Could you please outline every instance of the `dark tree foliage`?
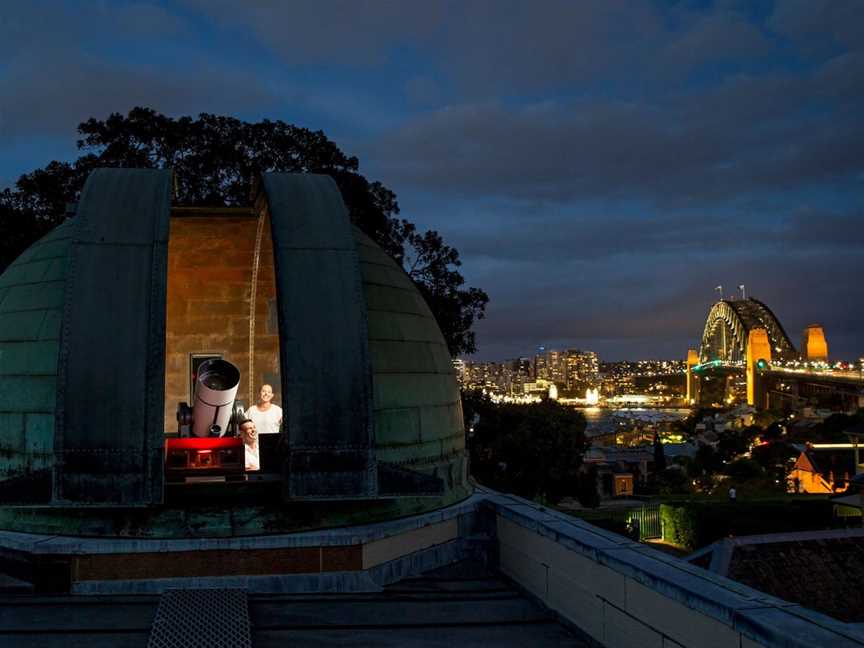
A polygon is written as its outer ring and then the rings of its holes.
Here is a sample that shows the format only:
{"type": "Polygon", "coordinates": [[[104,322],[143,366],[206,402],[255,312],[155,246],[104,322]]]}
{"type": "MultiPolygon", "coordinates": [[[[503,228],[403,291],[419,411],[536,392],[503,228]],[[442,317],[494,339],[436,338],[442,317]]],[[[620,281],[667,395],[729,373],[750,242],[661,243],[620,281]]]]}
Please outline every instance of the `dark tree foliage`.
{"type": "Polygon", "coordinates": [[[740,430],[732,429],[726,430],[720,435],[717,450],[721,459],[726,462],[730,462],[747,452],[754,441],[763,431],[757,426],[749,426],[740,430]]]}
{"type": "Polygon", "coordinates": [[[465,396],[466,419],[473,429],[469,445],[472,475],[483,484],[496,489],[553,504],[568,496],[576,495],[579,488],[582,456],[588,444],[585,435],[585,420],[581,413],[550,400],[531,405],[495,404],[483,397],[465,396]]]}
{"type": "Polygon", "coordinates": [[[740,458],[733,461],[726,467],[725,472],[728,477],[739,482],[761,478],[765,474],[765,470],[756,460],[747,458],[740,458]]]}
{"type": "Polygon", "coordinates": [[[664,449],[658,433],[655,432],[653,443],[654,465],[654,469],[656,473],[660,473],[666,469],[667,465],[664,449]]]}
{"type": "Polygon", "coordinates": [[[669,495],[688,494],[692,493],[692,487],[690,478],[686,470],[678,464],[665,469],[657,474],[655,478],[655,485],[657,494],[662,495],[669,495]]]}
{"type": "Polygon", "coordinates": [[[596,466],[592,465],[586,465],[579,472],[576,485],[576,496],[582,506],[588,508],[598,508],[600,504],[600,497],[598,492],[597,483],[598,472],[596,466]]]}
{"type": "Polygon", "coordinates": [[[331,175],[339,187],[353,223],[373,239],[403,266],[422,292],[439,323],[452,355],[475,352],[474,321],[483,317],[488,297],[482,290],[464,287],[458,252],[445,244],[437,232],[418,233],[414,225],[398,217],[399,209],[395,194],[378,182],[369,182],[359,172],[358,158],[347,156],[319,130],[315,132],[279,121],[245,122],[234,118],[205,114],[175,119],[138,106],[124,116],[116,112],[104,120],[91,119],[79,125],[78,147],[85,153],[73,163],[55,162],[18,178],[15,191],[6,190],[0,196],[0,272],[28,246],[62,220],[67,203],[76,202],[89,172],[98,167],[172,168],[175,172],[178,204],[194,206],[248,206],[261,172],[305,172],[331,175]]]}
{"type": "Polygon", "coordinates": [[[857,425],[864,423],[864,409],[860,409],[854,414],[835,413],[829,416],[825,420],[814,425],[800,428],[790,427],[790,441],[805,443],[849,443],[849,437],[844,433],[857,425]]]}
{"type": "Polygon", "coordinates": [[[778,490],[786,491],[786,476],[795,460],[800,455],[799,451],[790,444],[783,441],[774,441],[755,447],[752,452],[752,459],[761,466],[764,472],[768,485],[774,484],[778,490]]]}

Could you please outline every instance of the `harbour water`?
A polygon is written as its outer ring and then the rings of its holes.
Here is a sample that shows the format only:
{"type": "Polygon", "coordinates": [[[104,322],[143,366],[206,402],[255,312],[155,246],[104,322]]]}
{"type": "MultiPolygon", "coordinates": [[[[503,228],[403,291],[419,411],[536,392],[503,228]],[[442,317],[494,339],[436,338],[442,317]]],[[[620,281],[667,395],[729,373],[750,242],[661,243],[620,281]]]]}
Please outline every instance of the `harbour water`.
{"type": "Polygon", "coordinates": [[[626,409],[620,409],[593,407],[576,407],[578,411],[582,412],[587,421],[586,436],[590,437],[611,432],[617,428],[619,422],[629,418],[638,419],[648,418],[653,412],[670,419],[683,419],[689,414],[690,410],[686,409],[650,408],[626,409]]]}

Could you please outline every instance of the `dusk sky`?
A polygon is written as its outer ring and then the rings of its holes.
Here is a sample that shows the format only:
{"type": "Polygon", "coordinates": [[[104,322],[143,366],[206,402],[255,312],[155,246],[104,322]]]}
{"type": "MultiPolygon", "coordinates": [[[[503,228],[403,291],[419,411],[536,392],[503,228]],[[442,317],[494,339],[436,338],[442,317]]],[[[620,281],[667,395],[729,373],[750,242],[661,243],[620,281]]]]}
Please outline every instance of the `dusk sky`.
{"type": "Polygon", "coordinates": [[[797,346],[805,324],[823,324],[833,359],[858,359],[864,349],[864,0],[664,2],[606,0],[403,2],[325,1],[305,2],[191,0],[174,2],[4,2],[0,18],[0,189],[12,185],[19,175],[57,159],[74,160],[77,123],[143,105],[173,116],[206,112],[252,120],[277,119],[324,132],[348,154],[360,157],[360,172],[397,193],[403,217],[438,232],[461,253],[467,284],[483,288],[491,296],[486,318],[477,325],[479,359],[503,359],[533,353],[537,346],[596,350],[603,359],[684,358],[688,347],[697,347],[718,283],[732,296],[740,284],[772,308],[797,346]]]}

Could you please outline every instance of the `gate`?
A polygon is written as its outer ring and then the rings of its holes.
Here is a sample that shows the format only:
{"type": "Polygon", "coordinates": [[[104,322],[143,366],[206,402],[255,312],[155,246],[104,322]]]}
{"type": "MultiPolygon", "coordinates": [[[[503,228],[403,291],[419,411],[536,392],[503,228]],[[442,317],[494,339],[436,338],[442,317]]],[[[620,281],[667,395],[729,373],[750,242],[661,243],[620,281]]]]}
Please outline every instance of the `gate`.
{"type": "Polygon", "coordinates": [[[640,541],[662,538],[662,533],[660,513],[660,508],[659,504],[650,504],[628,511],[627,521],[638,520],[640,535],[640,541]]]}

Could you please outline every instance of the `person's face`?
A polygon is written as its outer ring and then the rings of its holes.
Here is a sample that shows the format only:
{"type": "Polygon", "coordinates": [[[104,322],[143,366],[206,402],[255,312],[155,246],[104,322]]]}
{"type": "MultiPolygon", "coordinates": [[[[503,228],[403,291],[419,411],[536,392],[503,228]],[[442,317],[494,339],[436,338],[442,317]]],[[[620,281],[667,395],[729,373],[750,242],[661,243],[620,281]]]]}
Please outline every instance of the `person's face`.
{"type": "Polygon", "coordinates": [[[266,384],[261,387],[259,395],[261,402],[268,403],[273,400],[273,391],[271,386],[266,384]]]}
{"type": "Polygon", "coordinates": [[[240,426],[240,432],[241,436],[246,444],[250,444],[254,442],[257,438],[257,433],[254,422],[249,421],[240,426]]]}

